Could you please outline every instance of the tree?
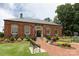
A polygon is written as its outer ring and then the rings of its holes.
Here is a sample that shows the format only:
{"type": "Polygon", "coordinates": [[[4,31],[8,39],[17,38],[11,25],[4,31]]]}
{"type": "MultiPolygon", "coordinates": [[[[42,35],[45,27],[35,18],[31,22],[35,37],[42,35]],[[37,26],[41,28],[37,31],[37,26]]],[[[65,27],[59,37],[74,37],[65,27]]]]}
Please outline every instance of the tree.
{"type": "Polygon", "coordinates": [[[52,20],[48,17],[43,20],[50,22],[52,21],[52,20]]]}
{"type": "Polygon", "coordinates": [[[54,23],[61,24],[61,23],[57,16],[55,16],[54,19],[53,23],[54,21],[54,23]]]}
{"type": "Polygon", "coordinates": [[[69,3],[68,3],[64,5],[59,5],[57,8],[56,12],[58,17],[57,17],[61,23],[61,24],[63,27],[63,34],[65,34],[65,31],[66,33],[67,31],[69,35],[73,35],[73,25],[74,15],[74,11],[72,5],[69,3]],[[68,32],[68,31],[69,31],[70,32],[68,32]]]}
{"type": "Polygon", "coordinates": [[[73,20],[74,24],[74,31],[78,32],[79,34],[79,3],[75,3],[73,6],[75,12],[74,17],[74,22],[73,20]]]}
{"type": "Polygon", "coordinates": [[[53,20],[56,22],[60,21],[60,23],[63,27],[63,34],[70,35],[74,35],[74,32],[78,32],[79,34],[79,3],[76,3],[72,5],[68,3],[67,4],[61,5],[58,6],[56,10],[57,15],[56,19],[53,20]]]}

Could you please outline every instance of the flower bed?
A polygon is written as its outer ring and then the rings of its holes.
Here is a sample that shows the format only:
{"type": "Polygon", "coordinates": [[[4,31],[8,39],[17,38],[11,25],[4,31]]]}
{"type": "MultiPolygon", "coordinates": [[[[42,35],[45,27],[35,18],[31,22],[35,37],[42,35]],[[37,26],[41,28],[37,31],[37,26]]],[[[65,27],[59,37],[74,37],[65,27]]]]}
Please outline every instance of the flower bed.
{"type": "Polygon", "coordinates": [[[56,45],[62,47],[66,47],[70,48],[71,46],[69,43],[65,42],[56,42],[56,45]]]}

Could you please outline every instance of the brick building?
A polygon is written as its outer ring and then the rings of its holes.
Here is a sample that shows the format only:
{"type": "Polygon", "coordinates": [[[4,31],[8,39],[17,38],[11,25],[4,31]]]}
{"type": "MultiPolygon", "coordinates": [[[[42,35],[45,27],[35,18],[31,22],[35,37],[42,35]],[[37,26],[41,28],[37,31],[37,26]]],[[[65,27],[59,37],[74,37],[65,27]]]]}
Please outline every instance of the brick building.
{"type": "Polygon", "coordinates": [[[25,35],[35,36],[40,37],[44,37],[46,35],[53,35],[56,31],[60,37],[62,34],[62,26],[54,23],[49,22],[42,20],[37,19],[25,18],[15,18],[13,19],[4,19],[4,34],[5,36],[18,35],[19,37],[23,37],[25,35]]]}

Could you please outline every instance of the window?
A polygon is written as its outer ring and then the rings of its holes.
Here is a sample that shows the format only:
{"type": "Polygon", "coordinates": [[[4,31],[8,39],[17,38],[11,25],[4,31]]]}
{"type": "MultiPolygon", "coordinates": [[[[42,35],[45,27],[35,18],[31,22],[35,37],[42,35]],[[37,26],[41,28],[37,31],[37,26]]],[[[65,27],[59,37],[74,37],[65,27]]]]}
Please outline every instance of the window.
{"type": "Polygon", "coordinates": [[[50,28],[46,28],[47,34],[48,35],[50,35],[50,28]]]}
{"type": "Polygon", "coordinates": [[[15,24],[14,23],[11,27],[11,31],[12,35],[17,35],[18,33],[18,26],[15,24]]]}
{"type": "Polygon", "coordinates": [[[24,25],[24,31],[25,35],[29,35],[30,33],[30,27],[26,25],[25,27],[24,25]]]}

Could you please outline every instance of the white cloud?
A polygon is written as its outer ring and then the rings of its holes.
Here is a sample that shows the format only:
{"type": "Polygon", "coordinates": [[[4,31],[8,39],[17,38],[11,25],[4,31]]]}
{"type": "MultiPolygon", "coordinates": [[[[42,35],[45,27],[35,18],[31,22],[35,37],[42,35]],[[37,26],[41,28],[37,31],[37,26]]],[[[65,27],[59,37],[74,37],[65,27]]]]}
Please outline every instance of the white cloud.
{"type": "Polygon", "coordinates": [[[11,14],[12,13],[4,9],[2,9],[0,7],[0,31],[2,31],[4,26],[4,19],[9,18],[13,18],[15,17],[11,14]]]}
{"type": "MultiPolygon", "coordinates": [[[[30,14],[32,14],[34,18],[45,19],[43,18],[49,17],[53,19],[55,15],[55,12],[57,5],[61,5],[58,3],[52,3],[54,4],[50,3],[34,3],[36,4],[32,3],[31,4],[27,4],[26,9],[27,9],[31,12],[28,12],[28,16],[30,14]]],[[[25,6],[24,5],[24,7],[25,7],[25,6]]],[[[26,12],[27,12],[27,11],[26,10],[26,12]]],[[[27,16],[27,15],[26,14],[26,16],[27,16]]]]}
{"type": "Polygon", "coordinates": [[[3,18],[13,18],[14,17],[11,12],[4,10],[6,9],[1,9],[0,7],[0,17],[3,18]]]}

